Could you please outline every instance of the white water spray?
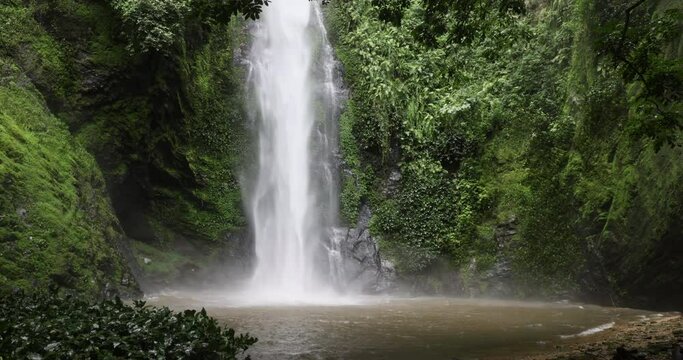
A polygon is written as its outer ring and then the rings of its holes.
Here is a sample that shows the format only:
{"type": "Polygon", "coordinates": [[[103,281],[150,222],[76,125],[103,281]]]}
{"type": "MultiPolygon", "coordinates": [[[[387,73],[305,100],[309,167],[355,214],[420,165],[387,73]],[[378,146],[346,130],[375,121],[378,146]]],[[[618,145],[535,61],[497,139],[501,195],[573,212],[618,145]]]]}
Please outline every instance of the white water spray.
{"type": "Polygon", "coordinates": [[[254,30],[254,42],[251,52],[252,71],[250,77],[259,111],[257,115],[259,157],[257,179],[247,197],[255,239],[257,264],[248,289],[250,296],[265,302],[305,302],[331,294],[330,276],[334,271],[328,251],[329,230],[336,222],[337,213],[336,168],[333,164],[336,141],[334,121],[337,113],[336,88],[334,82],[334,60],[326,35],[319,4],[305,0],[274,0],[264,11],[254,30]]]}

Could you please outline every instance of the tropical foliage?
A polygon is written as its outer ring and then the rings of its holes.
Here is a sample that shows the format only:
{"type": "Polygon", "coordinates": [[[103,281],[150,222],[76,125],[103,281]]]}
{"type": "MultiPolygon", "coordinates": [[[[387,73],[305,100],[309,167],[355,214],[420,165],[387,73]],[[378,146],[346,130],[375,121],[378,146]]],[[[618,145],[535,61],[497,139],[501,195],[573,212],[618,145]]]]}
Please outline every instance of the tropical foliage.
{"type": "Polygon", "coordinates": [[[0,298],[0,358],[15,359],[205,359],[227,360],[242,358],[244,352],[258,340],[246,334],[236,335],[234,330],[222,327],[202,309],[201,311],[189,310],[174,312],[166,308],[147,307],[143,301],[137,301],[130,306],[117,299],[93,303],[72,296],[60,297],[53,294],[36,294],[28,296],[21,293],[16,293],[11,296],[0,298]]]}
{"type": "MultiPolygon", "coordinates": [[[[351,92],[347,113],[342,120],[342,148],[350,174],[345,175],[342,206],[347,217],[364,202],[374,208],[373,229],[403,273],[426,273],[444,258],[455,268],[469,269],[475,259],[481,271],[498,260],[511,259],[520,293],[525,287],[557,293],[579,290],[589,293],[607,292],[613,300],[639,290],[633,284],[644,279],[641,272],[666,273],[682,263],[673,257],[666,269],[647,266],[681,244],[668,245],[683,212],[681,198],[681,138],[682,112],[681,8],[671,1],[463,1],[420,0],[379,2],[367,0],[333,1],[328,12],[332,20],[335,43],[351,92]],[[519,222],[513,241],[502,245],[493,235],[496,224],[519,222]],[[388,191],[388,179],[400,172],[397,191],[388,191]],[[661,195],[667,200],[650,201],[661,195]]],[[[664,275],[659,284],[672,280],[664,275]]]]}
{"type": "Polygon", "coordinates": [[[206,0],[111,0],[111,5],[119,15],[125,28],[125,33],[130,40],[129,47],[131,51],[167,51],[172,44],[177,43],[187,29],[198,22],[204,26],[227,23],[233,15],[241,14],[247,19],[257,19],[263,7],[267,5],[270,0],[224,0],[220,1],[206,0]]]}

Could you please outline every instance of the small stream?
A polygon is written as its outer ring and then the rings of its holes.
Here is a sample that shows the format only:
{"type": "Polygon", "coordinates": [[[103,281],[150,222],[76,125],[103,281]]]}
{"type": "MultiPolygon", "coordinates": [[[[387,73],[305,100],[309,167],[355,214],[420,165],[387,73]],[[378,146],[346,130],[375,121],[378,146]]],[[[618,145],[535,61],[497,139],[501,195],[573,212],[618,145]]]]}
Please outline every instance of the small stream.
{"type": "Polygon", "coordinates": [[[526,355],[542,354],[556,347],[587,339],[600,331],[622,322],[634,321],[658,314],[639,310],[559,303],[540,303],[488,300],[445,298],[409,298],[363,297],[351,299],[340,299],[337,305],[314,305],[262,306],[233,302],[219,296],[178,294],[150,297],[150,304],[168,306],[176,309],[205,307],[209,314],[240,332],[249,332],[260,340],[249,352],[253,359],[510,359],[526,355]]]}

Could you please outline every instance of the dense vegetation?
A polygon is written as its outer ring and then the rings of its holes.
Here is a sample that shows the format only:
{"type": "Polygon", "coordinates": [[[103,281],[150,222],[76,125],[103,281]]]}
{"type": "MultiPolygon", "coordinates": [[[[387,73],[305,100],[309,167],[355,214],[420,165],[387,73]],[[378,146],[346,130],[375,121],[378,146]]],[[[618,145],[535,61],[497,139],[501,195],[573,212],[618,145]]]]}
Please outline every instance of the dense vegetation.
{"type": "Polygon", "coordinates": [[[116,297],[140,297],[139,283],[148,290],[192,275],[202,276],[200,269],[242,245],[229,234],[240,231],[244,224],[235,170],[245,144],[241,74],[233,59],[244,38],[242,17],[255,18],[266,1],[173,1],[85,0],[27,1],[9,0],[0,4],[0,359],[30,358],[63,359],[83,358],[170,359],[236,359],[256,340],[221,327],[202,310],[175,313],[167,309],[147,308],[140,302],[128,307],[116,297]],[[47,288],[56,289],[48,296],[39,293],[47,288]]]}
{"type": "MultiPolygon", "coordinates": [[[[356,224],[363,206],[372,210],[371,231],[383,255],[394,263],[400,278],[419,291],[552,298],[572,297],[615,304],[677,306],[683,304],[683,101],[683,18],[680,0],[334,0],[324,1],[331,34],[350,94],[339,122],[342,159],[341,211],[346,224],[356,224]]],[[[221,278],[248,263],[252,255],[242,208],[238,171],[250,146],[244,91],[245,19],[255,19],[269,0],[4,0],[0,2],[0,358],[141,358],[234,359],[256,340],[221,327],[203,311],[177,312],[121,303],[117,296],[130,297],[173,283],[199,284],[218,265],[221,278]],[[58,288],[57,295],[23,294],[46,288],[58,288]]]]}
{"type": "Polygon", "coordinates": [[[245,224],[236,169],[248,141],[244,128],[242,71],[234,62],[245,37],[242,17],[255,18],[266,1],[137,1],[69,0],[28,2],[11,0],[0,3],[0,106],[1,118],[0,178],[3,182],[0,199],[0,289],[43,287],[52,282],[66,288],[101,295],[121,290],[126,295],[136,294],[137,285],[125,266],[126,261],[146,289],[161,286],[184,277],[200,276],[201,270],[225,259],[225,254],[241,254],[242,241],[239,235],[245,224]]]}
{"type": "MultiPolygon", "coordinates": [[[[355,223],[364,204],[372,209],[371,231],[380,241],[381,254],[394,262],[400,275],[418,289],[431,292],[491,293],[491,278],[511,278],[506,296],[578,296],[606,302],[680,301],[683,283],[677,269],[683,268],[683,151],[681,146],[683,62],[681,6],[674,0],[530,0],[455,1],[439,0],[329,0],[326,13],[350,95],[339,124],[343,160],[342,214],[348,224],[355,223]],[[455,282],[439,277],[444,271],[458,274],[455,282]]],[[[58,285],[67,293],[79,292],[98,297],[139,295],[139,285],[150,290],[184,279],[195,283],[222,262],[242,267],[251,257],[237,169],[250,145],[244,103],[244,69],[239,65],[246,42],[244,18],[256,18],[266,0],[213,1],[203,0],[74,0],[30,1],[10,0],[0,3],[0,255],[0,292],[58,285]]]]}
{"type": "Polygon", "coordinates": [[[340,124],[342,151],[347,169],[341,198],[344,217],[352,224],[362,203],[373,207],[372,231],[381,238],[382,248],[404,275],[415,275],[415,285],[436,292],[445,285],[429,275],[436,269],[457,269],[464,292],[487,291],[486,275],[502,269],[513,275],[514,295],[579,296],[610,302],[648,300],[676,302],[683,289],[678,269],[682,268],[683,204],[683,152],[681,145],[683,73],[682,19],[680,5],[674,1],[604,1],[584,0],[530,1],[351,0],[333,2],[328,12],[337,50],[350,91],[350,99],[340,124]]]}
{"type": "Polygon", "coordinates": [[[11,297],[0,298],[0,358],[13,359],[212,359],[230,360],[239,358],[258,339],[245,335],[235,335],[234,330],[220,327],[214,318],[207,316],[206,311],[187,310],[176,313],[166,308],[147,308],[144,302],[138,301],[130,306],[117,299],[93,303],[69,296],[64,298],[51,294],[36,294],[29,296],[15,292],[11,297]]]}

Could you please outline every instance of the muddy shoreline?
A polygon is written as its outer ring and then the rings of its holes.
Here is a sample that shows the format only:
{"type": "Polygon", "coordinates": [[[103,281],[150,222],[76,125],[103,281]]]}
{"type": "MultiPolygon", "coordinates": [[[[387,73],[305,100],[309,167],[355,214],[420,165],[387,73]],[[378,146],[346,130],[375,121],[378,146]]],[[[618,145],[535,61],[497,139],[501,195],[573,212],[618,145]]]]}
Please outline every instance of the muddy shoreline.
{"type": "Polygon", "coordinates": [[[680,313],[665,313],[651,318],[647,318],[637,321],[619,324],[598,333],[586,336],[578,336],[567,341],[566,345],[558,345],[552,350],[542,355],[537,355],[523,358],[527,360],[584,360],[603,359],[626,360],[683,360],[683,318],[680,313]]]}

